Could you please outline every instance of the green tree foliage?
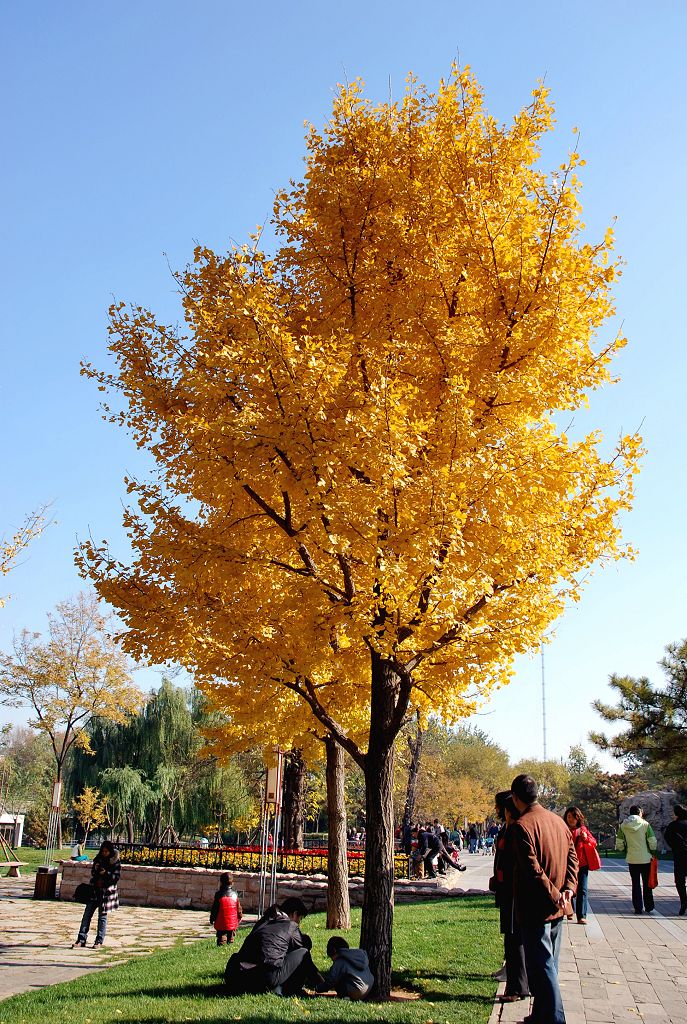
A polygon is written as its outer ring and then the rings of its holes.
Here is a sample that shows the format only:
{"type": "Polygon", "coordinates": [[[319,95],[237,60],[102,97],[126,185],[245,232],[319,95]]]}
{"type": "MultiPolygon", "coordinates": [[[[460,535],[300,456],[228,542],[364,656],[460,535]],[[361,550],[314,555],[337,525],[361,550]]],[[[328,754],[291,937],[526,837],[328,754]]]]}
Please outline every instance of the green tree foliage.
{"type": "Polygon", "coordinates": [[[205,755],[200,729],[205,722],[203,707],[196,695],[163,678],[160,689],[150,697],[139,714],[120,724],[94,718],[90,726],[92,757],[76,751],[70,775],[70,789],[77,795],[87,786],[98,786],[107,798],[110,830],[118,834],[125,830],[129,842],[139,835],[153,843],[199,832],[217,834],[232,828],[234,819],[250,816],[254,801],[250,786],[239,763],[220,765],[214,757],[205,755]]]}
{"type": "Polygon", "coordinates": [[[52,749],[47,736],[22,726],[6,725],[0,731],[0,769],[4,768],[7,788],[4,810],[25,815],[24,832],[24,842],[44,845],[51,801],[52,785],[54,778],[54,762],[52,749]]]}
{"type": "Polygon", "coordinates": [[[515,775],[522,773],[532,775],[539,785],[539,800],[542,805],[554,811],[562,811],[571,800],[570,770],[567,764],[561,760],[523,759],[513,767],[513,774],[509,783],[515,775]]]}
{"type": "Polygon", "coordinates": [[[687,775],[687,639],[666,647],[666,656],[659,662],[665,677],[663,686],[654,685],[648,678],[612,675],[609,681],[619,700],[613,705],[598,700],[592,705],[606,722],[627,726],[612,737],[600,732],[590,733],[590,739],[601,749],[607,751],[631,769],[643,769],[656,785],[675,784],[679,787],[684,785],[687,775]]]}

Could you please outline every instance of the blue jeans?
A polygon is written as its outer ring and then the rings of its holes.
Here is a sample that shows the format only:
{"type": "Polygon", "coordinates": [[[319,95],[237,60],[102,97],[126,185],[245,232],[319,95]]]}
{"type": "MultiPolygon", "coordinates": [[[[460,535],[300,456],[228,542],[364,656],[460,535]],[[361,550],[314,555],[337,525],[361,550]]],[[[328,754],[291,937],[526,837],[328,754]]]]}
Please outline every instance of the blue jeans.
{"type": "Polygon", "coordinates": [[[533,996],[532,1019],[533,1024],[565,1024],[565,1015],[558,980],[558,966],[563,918],[533,926],[523,925],[521,929],[530,989],[533,996]]]}
{"type": "Polygon", "coordinates": [[[575,898],[575,908],[578,921],[587,917],[588,911],[588,884],[589,868],[585,866],[580,866],[578,876],[577,892],[575,898]]]}
{"type": "Polygon", "coordinates": [[[107,912],[103,912],[101,901],[89,900],[85,907],[78,935],[78,941],[86,942],[92,918],[96,910],[98,911],[98,921],[96,939],[95,941],[101,945],[104,941],[107,924],[107,912]]]}

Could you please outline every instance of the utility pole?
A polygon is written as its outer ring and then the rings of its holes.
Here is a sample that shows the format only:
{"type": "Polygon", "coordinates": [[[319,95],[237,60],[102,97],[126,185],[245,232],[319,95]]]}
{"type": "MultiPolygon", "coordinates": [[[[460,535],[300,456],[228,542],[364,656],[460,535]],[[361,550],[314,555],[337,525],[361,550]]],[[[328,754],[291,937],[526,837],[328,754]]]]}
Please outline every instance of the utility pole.
{"type": "Polygon", "coordinates": [[[543,758],[545,762],[547,759],[547,740],[546,717],[546,699],[545,676],[545,668],[544,651],[543,646],[540,648],[541,654],[541,683],[542,705],[542,719],[543,741],[543,758]]]}

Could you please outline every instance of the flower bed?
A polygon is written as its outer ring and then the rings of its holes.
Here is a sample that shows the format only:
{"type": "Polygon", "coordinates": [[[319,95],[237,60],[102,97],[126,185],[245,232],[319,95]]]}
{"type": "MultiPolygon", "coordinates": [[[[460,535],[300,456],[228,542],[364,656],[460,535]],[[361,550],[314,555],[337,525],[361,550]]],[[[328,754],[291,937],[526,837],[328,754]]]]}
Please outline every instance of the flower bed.
{"type": "MultiPolygon", "coordinates": [[[[121,845],[120,853],[122,864],[179,867],[201,867],[218,870],[235,871],[260,871],[260,850],[256,847],[218,847],[202,849],[167,846],[136,845],[121,845]]],[[[276,854],[278,871],[303,875],[328,874],[328,854],[326,849],[304,850],[279,850],[276,854]]],[[[365,850],[348,852],[349,874],[354,875],[365,875],[365,850]]],[[[408,857],[404,854],[396,854],[394,858],[394,878],[407,878],[409,874],[408,857]]],[[[272,861],[273,851],[268,851],[268,866],[272,861]]]]}

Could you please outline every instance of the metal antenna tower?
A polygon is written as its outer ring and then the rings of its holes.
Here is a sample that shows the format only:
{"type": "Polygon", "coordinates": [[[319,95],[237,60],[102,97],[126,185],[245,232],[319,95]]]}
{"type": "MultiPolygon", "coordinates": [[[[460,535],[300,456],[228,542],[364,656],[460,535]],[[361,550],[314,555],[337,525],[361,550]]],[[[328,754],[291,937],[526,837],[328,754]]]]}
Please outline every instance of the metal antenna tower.
{"type": "Polygon", "coordinates": [[[543,646],[540,648],[541,654],[541,682],[542,704],[542,721],[543,743],[543,760],[547,761],[547,738],[546,715],[546,698],[545,675],[545,668],[544,651],[543,646]]]}

